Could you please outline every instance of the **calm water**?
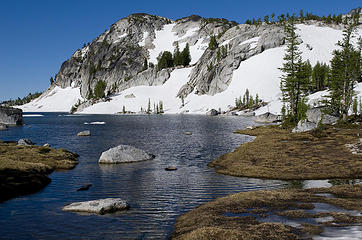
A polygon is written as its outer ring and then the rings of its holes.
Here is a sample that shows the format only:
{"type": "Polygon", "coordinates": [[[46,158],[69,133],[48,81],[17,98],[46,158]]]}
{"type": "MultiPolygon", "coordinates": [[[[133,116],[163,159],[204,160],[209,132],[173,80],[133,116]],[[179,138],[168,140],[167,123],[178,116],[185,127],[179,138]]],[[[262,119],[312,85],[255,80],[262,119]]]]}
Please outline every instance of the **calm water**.
{"type": "Polygon", "coordinates": [[[231,151],[244,142],[251,140],[251,137],[236,134],[232,131],[254,124],[251,119],[239,117],[214,117],[183,115],[159,116],[129,116],[103,115],[67,116],[56,112],[39,117],[28,117],[24,119],[28,125],[0,132],[0,140],[17,140],[21,138],[29,138],[38,144],[48,143],[55,147],[62,147],[80,154],[79,163],[74,170],[53,172],[50,176],[53,181],[40,192],[11,200],[0,205],[0,239],[167,239],[171,233],[177,216],[203,203],[228,194],[249,190],[282,187],[286,183],[279,181],[237,178],[218,174],[211,168],[207,167],[207,163],[224,153],[231,151]],[[131,207],[128,211],[103,216],[78,214],[61,211],[62,206],[71,202],[91,200],[111,197],[119,197],[129,202],[131,207]],[[138,163],[104,166],[97,163],[99,157],[102,152],[120,144],[127,144],[141,148],[157,156],[154,160],[138,163]],[[76,137],[77,132],[90,129],[92,137],[76,137]],[[76,189],[85,184],[93,184],[89,191],[77,192],[76,189]],[[163,169],[170,165],[177,165],[178,171],[167,172],[163,169]],[[84,122],[105,121],[105,125],[85,125],[84,122]],[[184,131],[192,131],[192,136],[185,135],[184,131]]]}

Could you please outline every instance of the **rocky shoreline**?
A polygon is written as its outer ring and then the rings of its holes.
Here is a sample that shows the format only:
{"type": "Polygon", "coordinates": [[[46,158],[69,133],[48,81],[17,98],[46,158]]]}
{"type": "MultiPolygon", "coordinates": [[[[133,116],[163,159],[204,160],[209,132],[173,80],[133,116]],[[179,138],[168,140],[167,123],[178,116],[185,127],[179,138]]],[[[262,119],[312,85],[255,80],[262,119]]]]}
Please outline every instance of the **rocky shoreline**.
{"type": "Polygon", "coordinates": [[[71,169],[75,167],[78,162],[78,155],[63,149],[56,149],[45,146],[25,145],[19,145],[15,142],[0,142],[0,202],[2,202],[18,196],[34,193],[40,190],[50,183],[51,179],[47,176],[55,170],[66,169],[71,169]]]}

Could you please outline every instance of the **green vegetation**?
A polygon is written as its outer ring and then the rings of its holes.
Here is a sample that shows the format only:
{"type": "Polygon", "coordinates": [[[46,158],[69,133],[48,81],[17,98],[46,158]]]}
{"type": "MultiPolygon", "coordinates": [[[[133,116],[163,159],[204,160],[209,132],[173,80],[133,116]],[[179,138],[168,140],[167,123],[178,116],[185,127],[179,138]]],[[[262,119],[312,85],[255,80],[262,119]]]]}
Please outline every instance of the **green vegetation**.
{"type": "MultiPolygon", "coordinates": [[[[359,44],[359,49],[354,48],[351,42],[351,37],[356,30],[357,24],[351,20],[344,30],[344,39],[336,44],[342,49],[333,51],[334,58],[331,60],[330,83],[330,93],[328,104],[330,112],[338,116],[343,117],[343,120],[346,120],[349,111],[352,106],[353,100],[355,84],[356,82],[360,82],[362,77],[361,64],[361,44],[359,44]]],[[[362,42],[359,38],[360,43],[362,42]]]]}
{"type": "Polygon", "coordinates": [[[298,36],[296,33],[295,19],[292,17],[287,21],[285,25],[286,41],[287,49],[284,58],[283,68],[279,69],[283,72],[281,79],[281,89],[283,97],[283,101],[286,112],[284,121],[290,122],[296,125],[298,121],[304,118],[306,110],[306,96],[308,92],[308,86],[309,80],[312,70],[309,62],[303,62],[301,57],[301,53],[299,49],[300,44],[298,40],[298,36]]]}
{"type": "Polygon", "coordinates": [[[95,99],[99,99],[105,97],[105,90],[107,85],[105,81],[99,80],[98,80],[94,89],[94,97],[95,99]]]}
{"type": "Polygon", "coordinates": [[[210,37],[210,41],[208,47],[210,50],[216,50],[218,48],[218,44],[215,36],[214,35],[210,37]]]}
{"type": "Polygon", "coordinates": [[[49,147],[35,146],[19,146],[15,143],[5,143],[0,141],[0,201],[3,201],[19,195],[27,194],[35,192],[46,186],[51,180],[46,176],[57,169],[73,169],[77,163],[77,159],[78,155],[70,152],[64,149],[54,149],[49,147]]]}
{"type": "Polygon", "coordinates": [[[158,65],[157,63],[158,70],[160,70],[171,67],[178,66],[183,66],[185,67],[189,65],[191,61],[191,57],[188,42],[182,52],[180,52],[178,43],[177,42],[175,50],[173,56],[170,52],[166,51],[161,54],[158,59],[158,65]]]}
{"type": "MultiPolygon", "coordinates": [[[[291,18],[295,18],[298,22],[302,22],[312,20],[320,21],[325,23],[328,24],[347,24],[348,20],[349,20],[348,17],[343,18],[342,14],[337,15],[333,14],[333,15],[329,14],[328,16],[321,16],[323,17],[307,12],[305,15],[303,10],[300,10],[299,15],[297,18],[294,14],[285,13],[287,14],[280,14],[275,20],[275,15],[273,12],[269,18],[269,15],[264,16],[264,23],[269,24],[276,24],[283,23],[291,19],[291,18]]],[[[260,18],[257,19],[257,21],[254,17],[252,20],[248,19],[245,22],[245,24],[254,25],[260,25],[262,22],[260,18]]],[[[359,17],[358,13],[352,16],[351,17],[352,21],[357,22],[359,17]]]]}
{"type": "Polygon", "coordinates": [[[42,92],[36,92],[34,93],[30,93],[26,96],[21,99],[19,97],[15,100],[10,100],[12,99],[5,101],[1,102],[0,106],[1,105],[6,106],[17,106],[26,104],[39,97],[40,95],[41,97],[42,92]]]}
{"type": "Polygon", "coordinates": [[[203,239],[273,239],[277,240],[282,239],[308,239],[323,232],[323,228],[331,226],[340,227],[362,223],[362,218],[354,216],[349,213],[337,213],[332,211],[315,213],[310,213],[306,210],[315,209],[315,203],[325,203],[351,210],[362,211],[362,184],[356,185],[348,185],[334,186],[330,188],[300,189],[264,190],[243,192],[227,196],[202,205],[178,217],[174,230],[171,237],[178,240],[203,239]],[[287,218],[292,221],[299,221],[296,219],[309,218],[313,219],[324,217],[332,217],[331,221],[320,223],[305,223],[301,221],[301,228],[292,227],[281,223],[262,222],[268,216],[273,217],[282,216],[287,218]],[[333,194],[333,198],[320,195],[322,193],[333,194]]]}
{"type": "Polygon", "coordinates": [[[235,104],[236,108],[240,110],[247,109],[256,109],[260,107],[264,104],[262,100],[260,99],[259,98],[258,94],[256,94],[255,98],[251,95],[250,94],[248,89],[247,88],[243,96],[235,99],[235,104]]]}
{"type": "Polygon", "coordinates": [[[70,113],[72,114],[76,112],[78,109],[78,108],[82,103],[80,99],[78,99],[77,103],[72,106],[71,109],[70,113]]]}
{"type": "Polygon", "coordinates": [[[260,127],[250,130],[240,130],[235,133],[257,136],[253,142],[245,143],[234,151],[226,154],[211,162],[209,166],[214,167],[218,173],[242,177],[246,177],[276,179],[290,180],[301,179],[332,179],[334,178],[357,179],[362,177],[362,155],[354,154],[344,145],[358,143],[362,134],[362,126],[358,125],[337,125],[333,126],[325,126],[314,131],[301,133],[293,133],[278,126],[266,126],[260,127]]]}

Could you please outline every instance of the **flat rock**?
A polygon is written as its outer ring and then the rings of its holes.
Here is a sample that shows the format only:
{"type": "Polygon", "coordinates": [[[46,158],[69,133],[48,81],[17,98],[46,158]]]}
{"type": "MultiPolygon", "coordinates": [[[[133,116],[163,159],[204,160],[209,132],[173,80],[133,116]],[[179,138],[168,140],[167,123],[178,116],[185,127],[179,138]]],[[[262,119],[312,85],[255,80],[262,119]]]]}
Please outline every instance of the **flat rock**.
{"type": "Polygon", "coordinates": [[[89,130],[87,130],[85,131],[80,132],[76,135],[79,136],[90,136],[91,134],[89,130]]]}
{"type": "Polygon", "coordinates": [[[165,170],[168,171],[176,171],[177,169],[177,167],[175,166],[168,166],[170,167],[166,167],[165,170]]]}
{"type": "Polygon", "coordinates": [[[29,139],[26,139],[26,138],[24,139],[20,139],[17,144],[19,146],[31,146],[35,144],[29,139]]]}
{"type": "Polygon", "coordinates": [[[185,132],[185,135],[192,135],[192,132],[185,132]]]}
{"type": "Polygon", "coordinates": [[[63,207],[62,209],[63,211],[80,212],[94,213],[103,215],[103,214],[116,212],[118,211],[125,210],[129,208],[129,206],[127,202],[119,198],[105,198],[107,199],[102,199],[83,202],[78,202],[72,203],[63,207]]]}
{"type": "Polygon", "coordinates": [[[118,146],[110,149],[102,153],[99,160],[99,163],[111,164],[135,162],[149,160],[153,159],[156,156],[147,153],[144,151],[135,147],[127,145],[120,145],[118,146]]]}
{"type": "Polygon", "coordinates": [[[0,131],[7,130],[8,130],[8,126],[5,124],[0,123],[0,131]]]}

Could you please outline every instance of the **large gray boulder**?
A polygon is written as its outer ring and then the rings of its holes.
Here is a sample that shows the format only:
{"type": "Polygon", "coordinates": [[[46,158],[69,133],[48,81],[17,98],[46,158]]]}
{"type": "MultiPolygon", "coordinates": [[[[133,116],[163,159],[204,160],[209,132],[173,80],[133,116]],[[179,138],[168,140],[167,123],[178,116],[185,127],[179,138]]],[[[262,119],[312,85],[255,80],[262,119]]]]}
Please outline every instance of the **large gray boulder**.
{"type": "Polygon", "coordinates": [[[14,108],[10,107],[4,107],[0,106],[0,123],[11,126],[22,125],[24,124],[23,119],[23,113],[21,109],[14,108]]]}
{"type": "Polygon", "coordinates": [[[90,201],[82,202],[77,202],[67,205],[62,208],[63,211],[80,212],[94,213],[103,215],[103,214],[116,212],[117,211],[124,210],[129,208],[129,206],[127,202],[119,198],[105,198],[107,199],[102,199],[90,201]]]}
{"type": "Polygon", "coordinates": [[[271,123],[279,121],[279,116],[271,113],[269,112],[256,116],[255,121],[255,122],[264,123],[271,123]]]}
{"type": "Polygon", "coordinates": [[[99,163],[102,164],[111,164],[126,163],[142,161],[149,160],[153,159],[156,156],[147,153],[144,151],[135,147],[127,145],[120,145],[118,146],[110,149],[102,153],[99,159],[99,163]]]}
{"type": "Polygon", "coordinates": [[[307,120],[302,120],[300,121],[299,121],[297,125],[292,131],[293,133],[300,132],[304,132],[312,130],[316,128],[317,126],[317,124],[309,121],[307,120]]]}
{"type": "Polygon", "coordinates": [[[0,131],[7,130],[8,130],[8,126],[5,124],[0,123],[0,131]]]}
{"type": "Polygon", "coordinates": [[[337,122],[339,118],[328,114],[323,113],[323,109],[321,108],[312,108],[306,111],[306,119],[304,120],[299,121],[297,126],[291,131],[294,132],[304,132],[312,130],[316,128],[317,128],[318,124],[322,123],[323,124],[332,124],[337,122]]]}

